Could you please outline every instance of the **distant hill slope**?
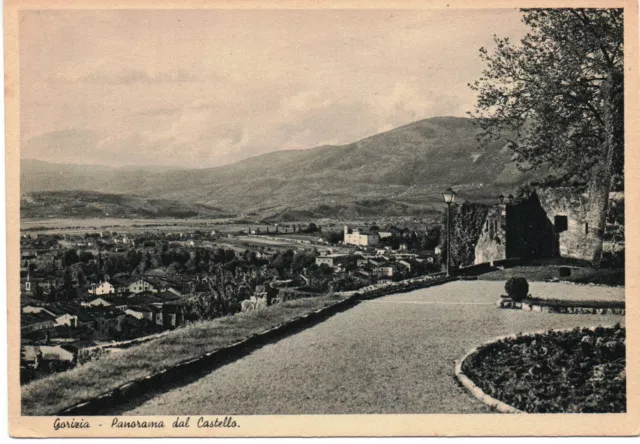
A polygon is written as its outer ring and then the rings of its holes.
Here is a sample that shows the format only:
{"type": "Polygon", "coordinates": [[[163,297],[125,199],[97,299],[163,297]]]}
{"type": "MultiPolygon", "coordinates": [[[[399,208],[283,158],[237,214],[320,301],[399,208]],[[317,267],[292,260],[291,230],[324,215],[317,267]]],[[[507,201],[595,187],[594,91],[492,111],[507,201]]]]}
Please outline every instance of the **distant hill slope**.
{"type": "MultiPolygon", "coordinates": [[[[512,161],[512,154],[504,142],[496,142],[485,148],[480,148],[476,139],[477,130],[468,118],[442,117],[423,120],[343,146],[325,146],[307,150],[278,151],[222,167],[203,169],[114,168],[78,165],[60,165],[30,160],[22,161],[21,192],[76,189],[112,193],[134,193],[141,196],[204,204],[236,213],[248,211],[275,216],[290,211],[331,212],[331,207],[358,206],[357,202],[380,202],[380,212],[389,214],[399,211],[410,215],[440,204],[440,191],[452,185],[463,198],[489,199],[534,177],[518,171],[512,161]]],[[[374,213],[376,205],[369,206],[374,213]]]]}
{"type": "Polygon", "coordinates": [[[21,199],[21,218],[69,217],[81,218],[100,217],[157,218],[169,217],[182,218],[198,217],[219,217],[224,215],[220,209],[192,203],[183,203],[161,199],[148,199],[133,195],[110,194],[88,191],[43,191],[24,194],[21,199]]]}

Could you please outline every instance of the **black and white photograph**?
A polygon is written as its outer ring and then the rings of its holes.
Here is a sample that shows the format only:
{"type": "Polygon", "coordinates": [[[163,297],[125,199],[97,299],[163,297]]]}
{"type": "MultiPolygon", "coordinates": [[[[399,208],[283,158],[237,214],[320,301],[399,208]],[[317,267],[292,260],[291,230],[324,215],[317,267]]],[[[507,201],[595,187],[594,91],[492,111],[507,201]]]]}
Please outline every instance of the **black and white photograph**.
{"type": "Polygon", "coordinates": [[[625,116],[636,125],[637,92],[637,4],[540,8],[425,5],[352,7],[346,2],[329,7],[241,6],[183,8],[81,7],[23,7],[16,1],[6,23],[14,23],[15,65],[7,64],[7,160],[7,200],[16,197],[15,208],[7,204],[10,416],[13,436],[331,436],[502,434],[499,424],[528,418],[542,426],[505,429],[505,434],[637,434],[638,358],[627,366],[627,324],[636,324],[627,302],[625,263],[625,172],[637,146],[637,133],[625,132],[625,116]],[[340,416],[343,426],[321,432],[295,420],[303,415],[311,422],[340,416]],[[365,429],[379,417],[389,428],[365,429]],[[453,426],[464,416],[480,425],[453,426]]]}

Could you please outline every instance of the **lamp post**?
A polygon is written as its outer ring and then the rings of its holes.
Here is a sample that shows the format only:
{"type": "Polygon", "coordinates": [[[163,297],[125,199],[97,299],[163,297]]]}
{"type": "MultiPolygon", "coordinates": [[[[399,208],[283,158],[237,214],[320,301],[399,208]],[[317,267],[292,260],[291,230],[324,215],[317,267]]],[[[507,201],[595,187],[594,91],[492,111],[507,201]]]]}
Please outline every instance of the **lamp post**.
{"type": "Polygon", "coordinates": [[[451,204],[455,201],[455,197],[456,193],[449,187],[442,195],[444,200],[447,205],[447,255],[446,276],[449,277],[450,275],[451,253],[451,233],[450,229],[451,221],[451,204]]]}

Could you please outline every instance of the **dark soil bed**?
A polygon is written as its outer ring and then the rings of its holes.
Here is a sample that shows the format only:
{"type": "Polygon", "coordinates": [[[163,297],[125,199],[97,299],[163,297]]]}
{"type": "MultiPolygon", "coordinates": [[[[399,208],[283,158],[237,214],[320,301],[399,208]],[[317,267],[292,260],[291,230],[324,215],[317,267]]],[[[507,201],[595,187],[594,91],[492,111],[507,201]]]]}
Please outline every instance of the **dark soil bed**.
{"type": "Polygon", "coordinates": [[[587,300],[574,300],[548,299],[530,297],[524,299],[522,302],[533,305],[547,306],[552,307],[574,307],[597,308],[610,308],[625,309],[625,301],[587,300]]]}
{"type": "Polygon", "coordinates": [[[621,413],[626,411],[625,329],[618,325],[612,328],[576,329],[569,332],[550,332],[533,336],[524,336],[513,339],[502,340],[488,345],[466,359],[462,366],[463,372],[487,394],[516,408],[529,413],[621,413]]]}
{"type": "Polygon", "coordinates": [[[584,267],[571,267],[571,276],[559,277],[559,265],[520,265],[494,270],[483,270],[483,274],[478,277],[482,280],[506,280],[512,277],[520,276],[525,278],[530,282],[540,281],[538,282],[551,281],[555,279],[582,284],[594,284],[612,286],[625,286],[625,269],[595,269],[584,267]]]}

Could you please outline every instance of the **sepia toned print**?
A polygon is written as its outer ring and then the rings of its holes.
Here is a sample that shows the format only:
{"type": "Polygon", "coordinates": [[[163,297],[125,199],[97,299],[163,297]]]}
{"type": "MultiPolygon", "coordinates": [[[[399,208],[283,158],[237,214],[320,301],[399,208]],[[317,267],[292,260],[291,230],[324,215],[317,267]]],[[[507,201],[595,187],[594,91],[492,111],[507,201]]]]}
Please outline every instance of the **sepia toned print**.
{"type": "Polygon", "coordinates": [[[626,435],[638,433],[636,379],[634,277],[624,272],[632,265],[634,209],[624,204],[636,192],[628,173],[636,159],[632,146],[637,134],[637,42],[637,4],[498,5],[472,9],[465,4],[348,4],[309,10],[303,3],[179,5],[69,5],[57,10],[26,0],[6,7],[8,218],[9,389],[11,435],[38,437],[111,436],[365,436],[488,435],[626,435]]]}

